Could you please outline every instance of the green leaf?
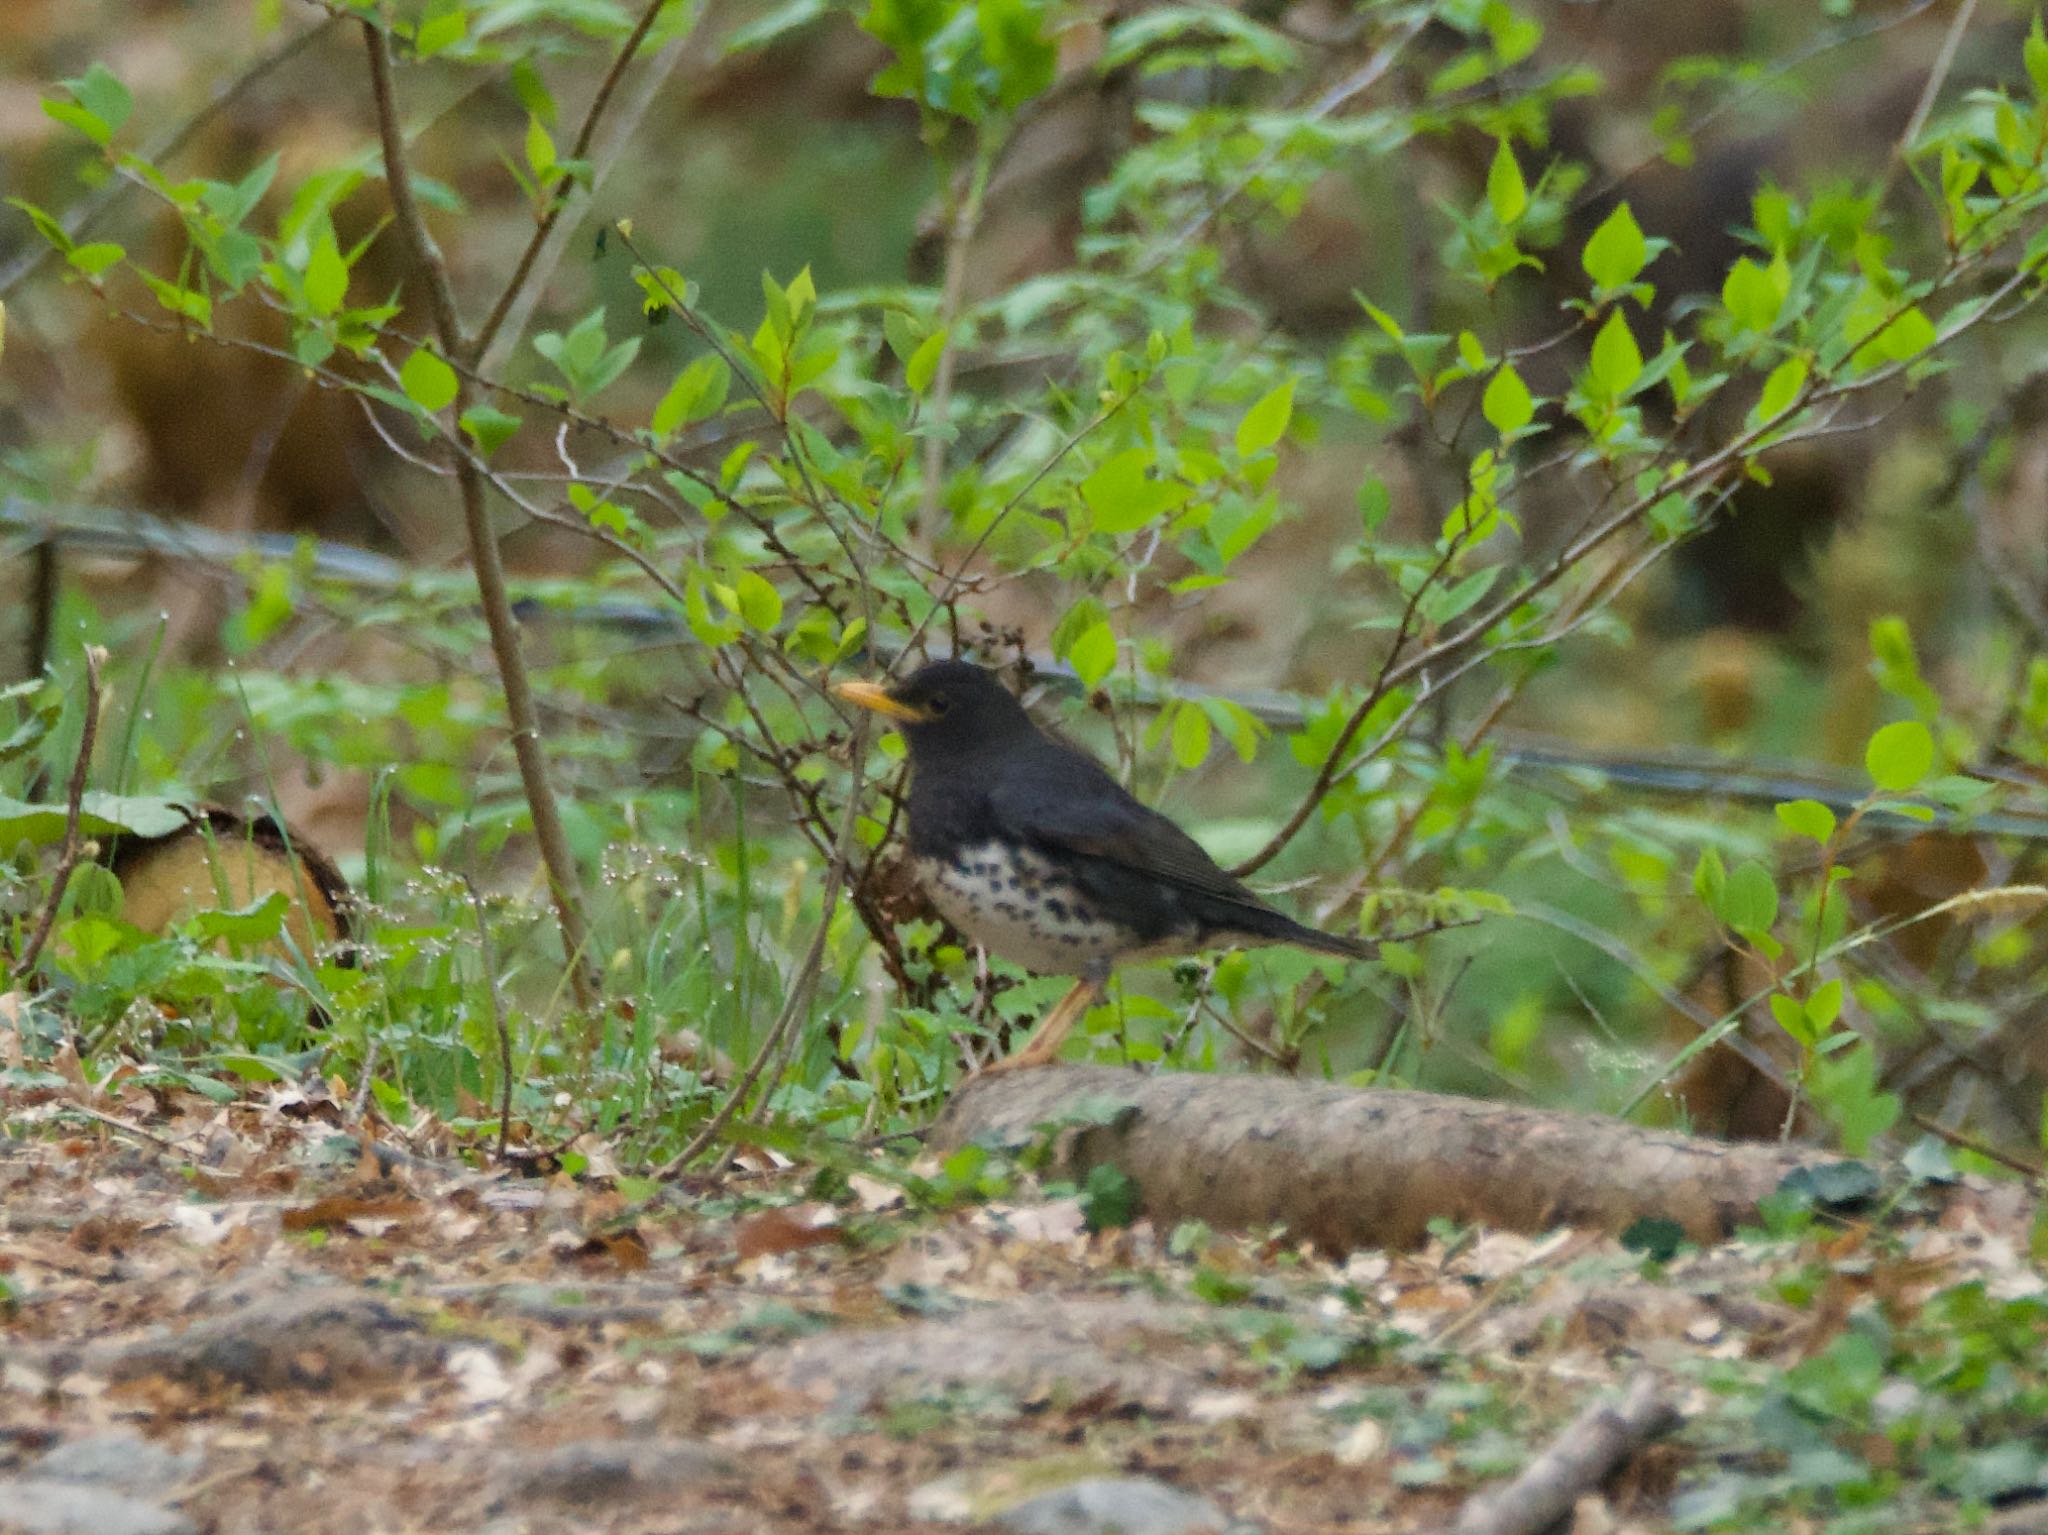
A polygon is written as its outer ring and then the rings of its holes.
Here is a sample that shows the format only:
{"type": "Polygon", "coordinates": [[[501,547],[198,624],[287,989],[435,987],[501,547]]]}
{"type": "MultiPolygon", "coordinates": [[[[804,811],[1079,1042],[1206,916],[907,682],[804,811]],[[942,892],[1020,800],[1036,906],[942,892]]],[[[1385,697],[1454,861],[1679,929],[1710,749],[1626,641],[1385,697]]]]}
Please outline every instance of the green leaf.
{"type": "MultiPolygon", "coordinates": [[[[642,292],[642,314],[651,323],[658,323],[671,313],[692,307],[697,302],[698,288],[675,269],[667,266],[648,268],[635,266],[632,279],[642,292]]],[[[623,226],[631,221],[620,221],[623,226]]]]}
{"type": "Polygon", "coordinates": [[[667,437],[684,425],[715,414],[725,403],[730,384],[730,368],[716,355],[708,354],[696,359],[682,369],[656,406],[650,421],[651,428],[658,437],[667,437]]]}
{"type": "Polygon", "coordinates": [[[1808,1081],[1814,1098],[1826,1118],[1840,1131],[1844,1147],[1854,1156],[1863,1153],[1872,1141],[1892,1127],[1903,1109],[1898,1095],[1880,1090],[1876,1054],[1868,1041],[1858,1039],[1850,1048],[1817,1061],[1808,1081]]]}
{"type": "Polygon", "coordinates": [[[1825,845],[1833,836],[1837,822],[1835,813],[1827,806],[1810,798],[1778,803],[1774,809],[1778,819],[1791,832],[1825,845]]]}
{"type": "Polygon", "coordinates": [[[757,630],[772,631],[779,625],[783,612],[783,602],[775,587],[762,576],[752,570],[741,570],[734,581],[740,615],[746,623],[757,630]]]}
{"type": "Polygon", "coordinates": [[[1905,720],[1884,726],[1871,737],[1866,750],[1865,764],[1872,781],[1879,789],[1894,793],[1910,790],[1924,779],[1933,765],[1935,753],[1933,737],[1927,727],[1917,720],[1905,720]]]}
{"type": "Polygon", "coordinates": [[[1137,1217],[1142,1206],[1138,1185],[1122,1170],[1109,1163],[1103,1163],[1090,1170],[1078,1202],[1088,1230],[1098,1231],[1129,1226],[1137,1217]]]}
{"type": "Polygon", "coordinates": [[[60,252],[67,253],[75,248],[74,242],[57,219],[45,210],[20,198],[11,196],[4,199],[6,204],[15,208],[29,218],[39,234],[54,248],[60,252]]]}
{"type": "Polygon", "coordinates": [[[2037,99],[2048,99],[2048,39],[2044,39],[2042,20],[2038,12],[2034,16],[2023,49],[2023,61],[2037,99]]]}
{"type": "Polygon", "coordinates": [[[1588,240],[1582,252],[1582,267],[1599,289],[1611,291],[1632,283],[1649,260],[1647,242],[1627,203],[1619,203],[1588,240]]]}
{"type": "Polygon", "coordinates": [[[1109,32],[1096,67],[1105,71],[1136,64],[1141,75],[1149,76],[1193,65],[1202,69],[1257,70],[1278,74],[1294,67],[1301,51],[1284,33],[1236,9],[1210,5],[1166,4],[1131,8],[1112,13],[1121,17],[1109,32]]]}
{"type": "Polygon", "coordinates": [[[1543,38],[1544,28],[1541,22],[1517,12],[1502,0],[1490,0],[1479,15],[1492,40],[1496,62],[1503,68],[1519,63],[1531,54],[1543,38]]]}
{"type": "Polygon", "coordinates": [[[1196,702],[1184,701],[1177,706],[1172,726],[1170,748],[1175,763],[1183,769],[1193,769],[1206,760],[1211,746],[1211,725],[1207,715],[1196,702]]]}
{"type": "Polygon", "coordinates": [[[1783,288],[1777,282],[1777,270],[1782,267],[1782,259],[1773,262],[1773,270],[1769,273],[1747,257],[1741,257],[1731,268],[1723,284],[1722,303],[1732,318],[1744,329],[1766,334],[1774,327],[1789,288],[1789,272],[1783,288]]]}
{"type": "Polygon", "coordinates": [[[530,115],[525,137],[524,148],[525,157],[538,182],[552,178],[557,165],[557,155],[552,136],[541,117],[530,115]]]}
{"type": "Polygon", "coordinates": [[[1843,1006],[1844,986],[1841,979],[1835,978],[1817,988],[1805,1003],[1805,1013],[1817,1036],[1825,1034],[1839,1018],[1843,1006]]]}
{"type": "Polygon", "coordinates": [[[1590,355],[1590,374],[1595,393],[1603,398],[1618,399],[1624,396],[1643,373],[1643,361],[1639,348],[1621,311],[1616,308],[1597,335],[1590,355]]]}
{"type": "Polygon", "coordinates": [[[1781,993],[1774,993],[1768,998],[1769,1008],[1774,1018],[1789,1036],[1804,1046],[1810,1047],[1818,1037],[1812,1030],[1805,1009],[1795,998],[1781,993]]]}
{"type": "Polygon", "coordinates": [[[102,119],[74,102],[48,97],[41,100],[42,111],[53,120],[75,129],[96,145],[105,148],[112,138],[112,131],[102,119]]]}
{"type": "Polygon", "coordinates": [[[66,257],[69,264],[92,279],[97,277],[126,257],[125,247],[113,242],[93,242],[71,248],[66,257]]]}
{"type": "Polygon", "coordinates": [[[1886,360],[1898,362],[1907,361],[1933,348],[1939,339],[1933,323],[1917,305],[1900,314],[1877,339],[1876,344],[1880,353],[1886,360]]]}
{"type": "Polygon", "coordinates": [[[455,399],[458,386],[457,376],[449,364],[432,351],[422,347],[413,352],[401,369],[399,378],[401,387],[407,398],[427,412],[434,412],[446,407],[455,399]]]}
{"type": "Polygon", "coordinates": [[[190,930],[202,943],[224,939],[237,944],[255,944],[273,941],[281,935],[291,900],[283,890],[274,890],[265,897],[244,907],[228,910],[200,909],[190,919],[190,930]]]}
{"type": "Polygon", "coordinates": [[[885,338],[892,352],[899,361],[907,364],[924,338],[922,324],[903,309],[889,308],[884,311],[882,317],[885,338]]]}
{"type": "Polygon", "coordinates": [[[1054,626],[1050,638],[1051,650],[1056,657],[1068,658],[1074,641],[1085,631],[1099,621],[1106,621],[1108,617],[1107,607],[1098,597],[1083,595],[1073,602],[1054,626]]]}
{"type": "Polygon", "coordinates": [[[1921,717],[1931,717],[1939,711],[1939,700],[1922,675],[1908,624],[1899,615],[1881,615],[1870,623],[1869,638],[1877,679],[1882,689],[1901,698],[1921,717]]]}
{"type": "Polygon", "coordinates": [[[93,915],[63,923],[57,929],[60,950],[68,950],[69,969],[75,974],[86,975],[95,971],[111,956],[119,952],[126,942],[124,932],[107,918],[93,915]]]}
{"type": "Polygon", "coordinates": [[[1295,380],[1289,379],[1263,396],[1248,410],[1236,428],[1235,447],[1240,458],[1247,458],[1273,447],[1286,432],[1292,414],[1295,380]]]}
{"type": "Polygon", "coordinates": [[[685,619],[692,632],[702,643],[713,648],[719,648],[737,639],[741,631],[740,625],[722,620],[711,610],[701,573],[692,569],[685,578],[685,619]]]}
{"type": "Polygon", "coordinates": [[[806,25],[826,12],[826,0],[785,0],[782,4],[732,30],[723,40],[723,47],[728,55],[762,46],[806,25]]]}
{"type": "Polygon", "coordinates": [[[1107,620],[1096,620],[1077,636],[1069,649],[1067,659],[1084,685],[1091,690],[1099,685],[1114,669],[1117,659],[1117,644],[1114,633],[1107,620]]]}
{"type": "Polygon", "coordinates": [[[586,392],[594,394],[604,389],[612,382],[632,363],[641,346],[641,338],[636,336],[625,340],[607,350],[589,370],[582,385],[586,392]]]}
{"type": "Polygon", "coordinates": [[[1497,221],[1504,226],[1513,226],[1527,210],[1529,202],[1528,191],[1517,161],[1508,141],[1503,139],[1498,142],[1496,154],[1489,170],[1486,191],[1489,205],[1497,221]]]}
{"type": "Polygon", "coordinates": [[[996,104],[1005,111],[1014,111],[1041,93],[1053,82],[1059,47],[1046,26],[1052,9],[1032,0],[978,0],[974,7],[983,58],[986,62],[996,104]]]}
{"type": "Polygon", "coordinates": [[[1718,916],[1724,899],[1727,877],[1724,863],[1716,849],[1708,847],[1701,852],[1694,871],[1693,884],[1696,893],[1708,910],[1718,916]]]}
{"type": "Polygon", "coordinates": [[[468,17],[465,10],[457,8],[423,20],[415,33],[414,42],[415,54],[422,59],[429,58],[462,40],[467,35],[468,17]]]}
{"type": "Polygon", "coordinates": [[[212,313],[211,300],[206,293],[160,277],[148,271],[140,271],[143,280],[159,303],[167,310],[194,322],[203,328],[210,328],[212,313]]]}
{"type": "MultiPolygon", "coordinates": [[[[50,735],[61,712],[61,706],[52,698],[41,702],[26,705],[24,716],[14,730],[0,741],[0,764],[20,759],[38,748],[50,735]]],[[[43,680],[39,677],[0,691],[0,699],[19,699],[40,691],[43,680]]]]}
{"type": "Polygon", "coordinates": [[[800,330],[805,324],[816,304],[816,288],[810,268],[806,264],[791,281],[786,290],[794,324],[800,330]]]}
{"type": "Polygon", "coordinates": [[[460,425],[476,444],[479,451],[487,458],[517,433],[523,419],[485,403],[472,406],[462,414],[460,425]]]}
{"type": "Polygon", "coordinates": [[[1804,388],[1809,372],[1809,365],[1803,357],[1793,357],[1779,364],[1768,377],[1752,414],[1752,420],[1758,423],[1770,422],[1791,408],[1804,388]]]}
{"type": "Polygon", "coordinates": [[[1146,472],[1154,457],[1149,449],[1132,448],[1110,458],[1082,482],[1080,491],[1097,531],[1112,534],[1131,532],[1185,503],[1191,493],[1188,487],[1173,481],[1148,479],[1146,472]]]}
{"type": "Polygon", "coordinates": [[[906,365],[905,377],[907,385],[914,394],[922,396],[930,387],[947,344],[947,331],[941,330],[926,338],[915,350],[906,365]]]}
{"type": "Polygon", "coordinates": [[[203,205],[220,219],[223,225],[231,229],[240,224],[257,205],[268,190],[281,163],[281,153],[275,151],[237,183],[206,182],[202,199],[203,205]]]}
{"type": "Polygon", "coordinates": [[[309,256],[304,277],[304,289],[307,305],[316,316],[326,317],[338,312],[345,298],[349,281],[349,268],[339,249],[332,228],[324,228],[309,256]]]}
{"type": "Polygon", "coordinates": [[[279,1062],[245,1052],[230,1052],[216,1057],[217,1065],[246,1081],[266,1083],[289,1080],[287,1074],[279,1062]]]}
{"type": "Polygon", "coordinates": [[[1779,908],[1779,896],[1770,871],[1757,861],[1746,861],[1729,873],[1718,913],[1727,926],[1744,935],[1767,933],[1776,924],[1779,908]]]}
{"type": "Polygon", "coordinates": [[[596,393],[613,381],[636,357],[642,339],[636,336],[607,348],[604,307],[599,305],[566,333],[542,332],[534,337],[533,348],[559,368],[572,391],[580,395],[596,393]]]}
{"type": "Polygon", "coordinates": [[[1685,1227],[1670,1218],[1644,1216],[1639,1218],[1620,1235],[1620,1242],[1625,1250],[1642,1253],[1653,1262],[1668,1262],[1679,1250],[1686,1240],[1685,1227]]]}
{"type": "Polygon", "coordinates": [[[104,131],[104,135],[88,134],[103,146],[127,120],[133,109],[133,96],[115,75],[101,63],[93,62],[83,76],[60,82],[78,104],[104,131]]]}
{"type": "MultiPolygon", "coordinates": [[[[118,796],[90,790],[81,798],[81,834],[102,839],[122,834],[146,838],[166,837],[187,827],[193,818],[189,808],[175,801],[153,796],[118,796]]],[[[44,847],[62,841],[67,817],[66,805],[22,802],[0,794],[0,845],[12,846],[22,842],[44,847]]]]}
{"type": "Polygon", "coordinates": [[[1242,761],[1251,762],[1255,757],[1260,739],[1269,733],[1268,727],[1240,703],[1224,698],[1206,698],[1202,702],[1212,721],[1223,734],[1242,761]]]}
{"type": "Polygon", "coordinates": [[[1488,385],[1482,398],[1482,411],[1486,419],[1505,438],[1528,424],[1533,417],[1534,405],[1529,391],[1512,364],[1504,362],[1488,385]]]}

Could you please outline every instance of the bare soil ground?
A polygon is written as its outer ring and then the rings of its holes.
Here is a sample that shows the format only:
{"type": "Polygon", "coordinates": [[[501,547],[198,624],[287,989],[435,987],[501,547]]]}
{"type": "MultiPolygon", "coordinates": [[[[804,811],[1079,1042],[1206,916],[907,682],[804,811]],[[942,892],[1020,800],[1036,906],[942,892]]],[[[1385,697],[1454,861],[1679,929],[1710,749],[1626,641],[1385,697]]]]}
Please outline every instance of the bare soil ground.
{"type": "MultiPolygon", "coordinates": [[[[291,1087],[236,1105],[137,1089],[96,1102],[57,1088],[6,1106],[19,1140],[0,1141],[0,1528],[119,1535],[275,1531],[694,1532],[1112,1528],[1087,1509],[1108,1506],[1128,1530],[1406,1531],[1446,1525],[1466,1498],[1520,1469],[1584,1405],[1646,1367],[1660,1371],[1681,1411],[1712,1414],[1711,1370],[1769,1368],[1812,1355],[1865,1298],[1897,1304],[1974,1273],[2002,1286],[2039,1284],[2020,1256],[2021,1206],[1998,1189],[1956,1198],[1940,1221],[1880,1258],[1853,1227],[1801,1243],[1724,1245],[1655,1265],[1602,1236],[1460,1233],[1411,1254],[1325,1258],[1292,1243],[1133,1227],[1090,1233],[1076,1199],[1028,1197],[939,1212],[910,1209],[890,1182],[855,1175],[824,1199],[801,1171],[745,1159],[719,1180],[675,1183],[630,1206],[596,1157],[580,1179],[470,1171],[452,1156],[365,1157],[336,1132],[349,1107],[291,1087]],[[1819,1287],[1783,1283],[1821,1264],[1819,1287]]],[[[1640,1453],[1580,1514],[1581,1530],[1663,1529],[1672,1493],[1706,1461],[1685,1431],[1640,1453]]]]}

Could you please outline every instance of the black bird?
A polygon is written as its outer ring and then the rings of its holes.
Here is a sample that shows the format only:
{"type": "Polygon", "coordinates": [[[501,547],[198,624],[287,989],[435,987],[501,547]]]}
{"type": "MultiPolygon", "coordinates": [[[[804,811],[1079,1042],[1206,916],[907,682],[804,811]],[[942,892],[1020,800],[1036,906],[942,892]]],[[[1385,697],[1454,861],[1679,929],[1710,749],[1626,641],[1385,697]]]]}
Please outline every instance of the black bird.
{"type": "Polygon", "coordinates": [[[1092,757],[1041,732],[992,673],[969,662],[932,662],[896,684],[842,683],[838,695],[895,721],[908,741],[913,769],[906,813],[912,868],[936,909],[966,936],[992,953],[1037,973],[1078,975],[1078,982],[1001,1069],[1053,1061],[1067,1033],[1099,996],[1115,964],[1125,960],[1187,953],[1209,947],[1287,944],[1354,958],[1371,957],[1376,945],[1307,928],[1276,910],[1225,871],[1180,827],[1132,797],[1092,757]]]}

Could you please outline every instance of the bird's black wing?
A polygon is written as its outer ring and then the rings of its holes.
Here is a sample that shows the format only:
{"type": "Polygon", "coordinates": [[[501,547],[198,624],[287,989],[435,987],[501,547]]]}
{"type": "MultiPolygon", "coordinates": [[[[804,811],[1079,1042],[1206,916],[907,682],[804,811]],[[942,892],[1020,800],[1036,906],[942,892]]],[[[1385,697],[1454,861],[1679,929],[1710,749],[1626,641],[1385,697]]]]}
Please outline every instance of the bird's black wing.
{"type": "Polygon", "coordinates": [[[1219,866],[1196,841],[1171,820],[1132,797],[1098,762],[1070,748],[1047,743],[1053,749],[1016,753],[1006,765],[1001,803],[1016,832],[1034,843],[1109,863],[1199,894],[1263,912],[1272,909],[1219,866]]]}
{"type": "Polygon", "coordinates": [[[1197,842],[1172,821],[1133,798],[1093,759],[1061,744],[1045,741],[1004,755],[999,791],[989,795],[1010,834],[1064,859],[1071,876],[1093,903],[1144,938],[1232,942],[1285,942],[1349,957],[1368,957],[1370,945],[1303,926],[1271,906],[1221,868],[1197,842]]]}

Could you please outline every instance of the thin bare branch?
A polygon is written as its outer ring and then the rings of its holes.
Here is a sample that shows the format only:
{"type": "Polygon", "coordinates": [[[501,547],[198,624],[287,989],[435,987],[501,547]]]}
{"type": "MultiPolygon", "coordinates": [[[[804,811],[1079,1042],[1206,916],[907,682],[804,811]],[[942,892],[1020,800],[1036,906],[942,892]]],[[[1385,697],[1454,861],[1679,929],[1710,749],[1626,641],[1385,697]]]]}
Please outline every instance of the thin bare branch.
{"type": "Polygon", "coordinates": [[[513,1045],[497,969],[496,955],[482,898],[471,878],[464,874],[460,879],[471,907],[479,944],[479,960],[491,1012],[495,1035],[499,1047],[501,1080],[496,1157],[502,1164],[507,1152],[512,1105],[514,1074],[513,1045]]]}
{"type": "Polygon", "coordinates": [[[961,338],[954,333],[963,304],[969,252],[979,223],[993,158],[987,143],[978,143],[970,169],[967,186],[952,215],[946,243],[940,305],[937,319],[938,333],[945,337],[930,391],[931,428],[924,441],[919,525],[930,537],[943,491],[947,460],[946,440],[961,338]]]}
{"type": "Polygon", "coordinates": [[[71,875],[89,845],[81,836],[82,804],[97,732],[101,701],[101,667],[106,653],[94,645],[85,647],[85,696],[80,741],[67,786],[65,827],[58,861],[49,893],[36,924],[11,970],[17,982],[31,973],[52,932],[71,875]]]}
{"type": "Polygon", "coordinates": [[[794,976],[779,1013],[742,1077],[735,1083],[716,1112],[675,1156],[657,1170],[656,1176],[668,1176],[688,1165],[714,1144],[746,1100],[770,1061],[781,1053],[786,1039],[807,1013],[823,963],[824,952],[839,899],[845,887],[857,843],[855,835],[861,801],[859,790],[864,771],[870,734],[866,719],[856,722],[850,771],[852,783],[841,818],[832,861],[827,873],[821,914],[810,944],[794,976]]]}
{"type": "MultiPolygon", "coordinates": [[[[549,193],[547,210],[520,255],[508,281],[476,335],[466,358],[473,362],[485,358],[520,297],[524,293],[569,204],[577,183],[574,175],[564,173],[549,193]]],[[[593,98],[567,159],[586,161],[598,126],[623,76],[661,12],[672,0],[649,0],[632,31],[625,39],[593,98]]],[[[593,174],[593,189],[598,178],[593,174]]],[[[613,148],[623,147],[623,140],[613,148]]]]}
{"type": "Polygon", "coordinates": [[[1570,1514],[1579,1496],[1596,1490],[1602,1482],[1642,1448],[1676,1427],[1683,1419],[1668,1390],[1653,1373],[1645,1372],[1632,1379],[1618,1401],[1599,1401],[1576,1416],[1541,1453],[1508,1484],[1475,1496],[1461,1508],[1451,1535],[1538,1535],[1570,1514]]]}
{"type": "MultiPolygon", "coordinates": [[[[589,936],[579,879],[552,784],[539,721],[495,533],[490,523],[483,478],[467,453],[456,457],[456,473],[473,567],[507,708],[512,744],[562,935],[574,995],[585,1014],[593,1013],[599,999],[589,964],[589,936]]],[[[427,229],[413,192],[393,92],[388,39],[382,29],[367,19],[362,22],[387,180],[398,226],[426,285],[443,357],[465,356],[460,322],[444,262],[427,229]]],[[[458,371],[452,411],[458,423],[468,407],[468,385],[458,371]]]]}
{"type": "Polygon", "coordinates": [[[1951,72],[1960,44],[1974,17],[1978,0],[1961,0],[1908,122],[1902,130],[1881,183],[1880,196],[1891,187],[1907,164],[1913,145],[1924,128],[1942,88],[1951,72]]]}

